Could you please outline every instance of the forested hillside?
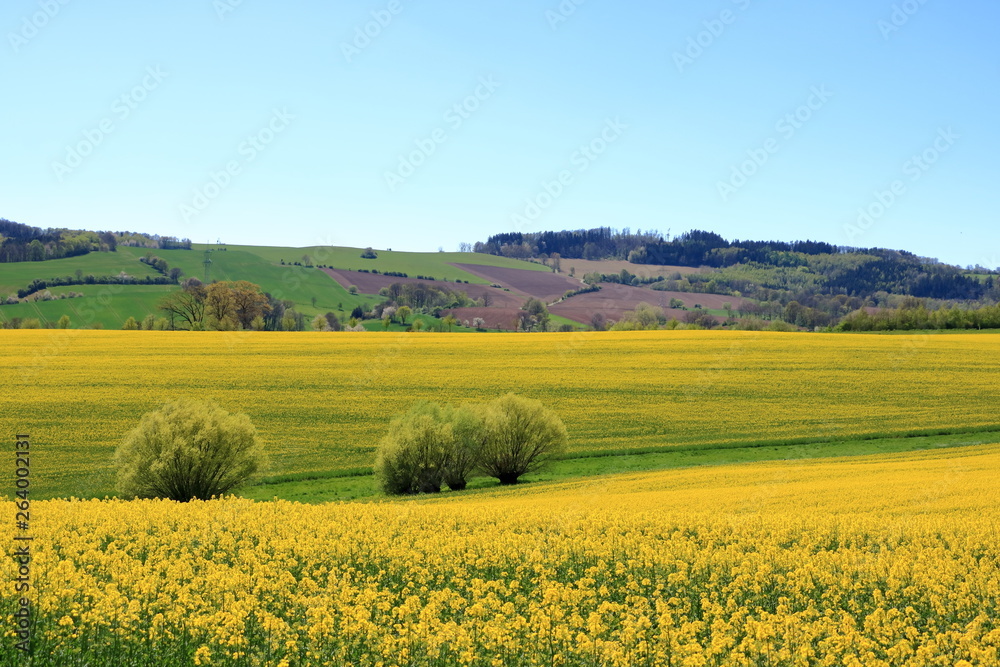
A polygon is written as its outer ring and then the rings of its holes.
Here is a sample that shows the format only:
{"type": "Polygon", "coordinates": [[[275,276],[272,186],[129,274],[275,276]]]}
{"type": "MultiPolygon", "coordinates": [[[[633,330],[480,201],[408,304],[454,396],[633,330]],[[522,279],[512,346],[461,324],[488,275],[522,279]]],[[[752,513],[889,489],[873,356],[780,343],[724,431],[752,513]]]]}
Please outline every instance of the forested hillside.
{"type": "Polygon", "coordinates": [[[817,241],[770,241],[728,240],[712,232],[694,230],[668,240],[661,233],[600,228],[589,230],[498,234],[474,246],[476,252],[547,261],[551,259],[627,260],[633,264],[704,268],[697,276],[678,274],[670,284],[661,287],[670,291],[694,291],[745,296],[766,301],[774,300],[775,291],[784,293],[787,298],[781,300],[842,296],[869,300],[882,294],[948,300],[997,302],[999,296],[995,271],[963,269],[900,250],[845,247],[817,241]]]}
{"type": "Polygon", "coordinates": [[[119,245],[157,249],[172,249],[183,248],[190,249],[191,243],[189,239],[180,240],[174,237],[164,237],[131,232],[92,231],[65,229],[42,229],[0,218],[0,263],[33,262],[79,256],[94,252],[114,252],[119,245]]]}

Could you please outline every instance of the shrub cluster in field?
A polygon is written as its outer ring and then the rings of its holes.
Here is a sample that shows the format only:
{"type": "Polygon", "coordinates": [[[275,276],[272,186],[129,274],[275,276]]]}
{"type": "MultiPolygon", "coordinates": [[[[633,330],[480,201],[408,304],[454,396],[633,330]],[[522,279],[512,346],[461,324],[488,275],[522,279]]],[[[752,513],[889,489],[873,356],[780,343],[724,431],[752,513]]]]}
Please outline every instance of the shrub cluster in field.
{"type": "Polygon", "coordinates": [[[160,410],[146,414],[135,428],[130,431],[114,456],[118,467],[117,487],[120,493],[127,498],[167,498],[183,502],[222,496],[247,481],[264,465],[265,457],[254,427],[246,415],[232,415],[209,401],[178,400],[166,403],[160,410]]]}
{"type": "Polygon", "coordinates": [[[420,402],[391,423],[389,432],[380,444],[374,470],[382,489],[389,494],[433,493],[440,491],[443,483],[453,490],[464,490],[470,476],[478,471],[496,478],[503,484],[515,484],[521,476],[536,471],[555,455],[565,451],[568,432],[559,417],[540,402],[511,394],[477,407],[442,405],[430,402],[420,402]]]}
{"type": "MultiPolygon", "coordinates": [[[[537,470],[555,455],[566,451],[567,432],[562,420],[540,402],[509,394],[480,406],[453,406],[419,401],[405,414],[393,421],[378,450],[375,471],[381,487],[389,494],[437,493],[445,483],[452,490],[464,490],[471,475],[479,471],[497,479],[503,484],[515,484],[523,475],[537,470]]],[[[138,425],[128,433],[116,453],[118,491],[126,498],[167,498],[183,502],[220,497],[246,482],[262,468],[265,458],[254,427],[247,415],[231,415],[210,401],[175,400],[144,416],[138,425]]]]}

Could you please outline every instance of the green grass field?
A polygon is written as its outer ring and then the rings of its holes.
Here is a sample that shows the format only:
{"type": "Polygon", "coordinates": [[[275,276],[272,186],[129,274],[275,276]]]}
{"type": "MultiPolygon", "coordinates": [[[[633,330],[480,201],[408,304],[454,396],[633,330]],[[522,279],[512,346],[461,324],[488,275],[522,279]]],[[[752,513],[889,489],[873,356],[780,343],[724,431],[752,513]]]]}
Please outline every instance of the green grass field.
{"type": "MultiPolygon", "coordinates": [[[[596,481],[609,475],[706,466],[713,466],[779,460],[796,460],[897,453],[936,449],[968,447],[994,443],[1000,438],[1000,430],[991,433],[943,435],[843,440],[805,444],[768,445],[731,448],[679,449],[672,451],[592,457],[571,457],[552,462],[546,469],[524,477],[519,485],[529,488],[544,484],[587,478],[596,481]]],[[[366,470],[332,472],[326,475],[306,474],[267,477],[239,491],[238,496],[261,501],[277,498],[306,503],[315,503],[380,499],[384,497],[373,476],[366,470]]],[[[499,482],[490,478],[478,477],[471,480],[467,489],[459,495],[499,489],[499,482]]],[[[456,495],[445,487],[441,496],[456,495]]]]}
{"type": "MultiPolygon", "coordinates": [[[[364,259],[360,256],[363,250],[355,248],[325,247],[290,248],[250,246],[228,246],[230,252],[237,251],[250,253],[277,265],[283,259],[286,263],[301,262],[304,255],[308,255],[314,263],[345,270],[377,269],[383,272],[403,272],[412,277],[419,275],[430,276],[440,280],[467,280],[471,283],[484,284],[490,282],[450,265],[454,263],[473,264],[547,272],[547,268],[536,263],[482,254],[446,252],[442,253],[419,253],[377,250],[378,259],[364,259]]],[[[194,244],[194,250],[203,253],[198,257],[201,262],[205,248],[211,249],[218,246],[194,244]]]]}
{"type": "Polygon", "coordinates": [[[37,318],[43,323],[56,322],[64,315],[69,316],[71,328],[84,328],[99,324],[108,329],[120,329],[129,316],[140,320],[149,314],[163,316],[158,309],[158,301],[177,288],[172,286],[150,285],[127,286],[123,285],[85,285],[54,288],[50,290],[54,296],[69,292],[83,293],[86,297],[44,302],[29,302],[0,306],[0,323],[15,318],[37,318]]]}
{"type": "MultiPolygon", "coordinates": [[[[225,251],[210,252],[209,256],[212,262],[209,269],[208,280],[246,280],[260,285],[262,289],[276,298],[296,302],[296,309],[308,316],[329,312],[349,312],[356,306],[371,307],[378,299],[371,295],[352,295],[337,282],[318,269],[291,265],[283,266],[252,252],[232,247],[225,251]]],[[[204,252],[179,250],[159,252],[171,267],[181,268],[185,275],[205,279],[204,252]]]]}
{"type": "Polygon", "coordinates": [[[43,280],[55,277],[73,276],[78,269],[84,274],[103,275],[116,275],[123,271],[136,277],[153,276],[159,275],[154,269],[138,261],[148,250],[121,246],[115,253],[92,253],[83,256],[38,262],[0,263],[0,296],[4,297],[25,287],[35,279],[43,280]]]}

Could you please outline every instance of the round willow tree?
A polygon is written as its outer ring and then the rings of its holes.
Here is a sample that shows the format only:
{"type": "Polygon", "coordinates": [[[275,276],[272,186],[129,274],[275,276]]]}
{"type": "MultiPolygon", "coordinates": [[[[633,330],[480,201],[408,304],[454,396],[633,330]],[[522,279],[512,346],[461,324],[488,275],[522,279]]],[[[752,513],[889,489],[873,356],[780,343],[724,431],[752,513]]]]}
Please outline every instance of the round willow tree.
{"type": "Polygon", "coordinates": [[[483,423],[483,433],[479,459],[480,468],[489,476],[497,478],[503,485],[516,484],[521,476],[537,471],[565,452],[568,439],[566,427],[556,413],[538,401],[512,394],[508,394],[486,404],[482,415],[483,423]]]}
{"type": "Polygon", "coordinates": [[[118,491],[127,498],[167,498],[183,502],[223,495],[246,482],[263,467],[265,458],[254,427],[247,415],[231,414],[209,401],[191,400],[175,400],[143,416],[137,427],[127,434],[115,455],[118,491]]]}
{"type": "Polygon", "coordinates": [[[447,484],[451,490],[462,490],[476,465],[481,437],[481,423],[476,414],[466,407],[456,407],[429,402],[418,402],[405,414],[393,420],[387,434],[380,443],[375,464],[375,475],[382,489],[389,494],[437,493],[443,484],[447,484]]]}

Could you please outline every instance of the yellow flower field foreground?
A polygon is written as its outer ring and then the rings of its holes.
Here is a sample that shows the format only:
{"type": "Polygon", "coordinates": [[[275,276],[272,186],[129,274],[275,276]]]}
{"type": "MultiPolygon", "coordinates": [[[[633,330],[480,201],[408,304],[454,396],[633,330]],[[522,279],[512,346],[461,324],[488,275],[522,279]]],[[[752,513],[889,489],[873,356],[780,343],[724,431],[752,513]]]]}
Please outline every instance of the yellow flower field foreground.
{"type": "Polygon", "coordinates": [[[987,429],[1000,427],[994,395],[1000,371],[1000,334],[877,336],[698,331],[553,334],[369,334],[76,331],[0,331],[0,434],[30,433],[39,450],[32,487],[44,496],[102,497],[113,492],[112,454],[126,432],[145,414],[171,398],[210,397],[228,411],[248,413],[261,435],[272,462],[271,474],[368,468],[389,420],[420,398],[455,403],[487,401],[511,390],[540,400],[558,413],[569,429],[571,450],[579,452],[708,445],[721,446],[809,438],[831,440],[859,434],[891,434],[933,429],[987,429]]]}
{"type": "MultiPolygon", "coordinates": [[[[361,504],[300,505],[286,502],[258,503],[237,499],[181,504],[163,501],[44,501],[34,503],[37,665],[746,665],[950,666],[997,665],[1000,642],[1000,493],[1000,445],[891,456],[757,464],[663,472],[448,498],[361,504]]],[[[0,579],[10,582],[15,575],[11,559],[2,560],[0,579]]],[[[4,617],[12,606],[10,587],[3,587],[4,617]]],[[[2,665],[14,664],[7,634],[2,665]]]]}

